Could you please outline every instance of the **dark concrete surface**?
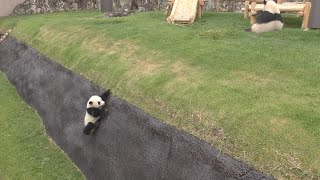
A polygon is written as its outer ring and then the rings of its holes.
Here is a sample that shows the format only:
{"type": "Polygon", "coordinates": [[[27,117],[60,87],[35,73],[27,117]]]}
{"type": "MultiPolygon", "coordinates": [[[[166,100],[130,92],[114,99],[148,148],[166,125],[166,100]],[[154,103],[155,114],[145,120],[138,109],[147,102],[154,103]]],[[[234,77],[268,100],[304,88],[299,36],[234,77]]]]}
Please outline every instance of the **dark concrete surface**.
{"type": "Polygon", "coordinates": [[[0,70],[4,72],[12,84],[16,86],[18,92],[30,106],[37,110],[43,121],[48,134],[67,154],[70,158],[82,171],[88,179],[143,180],[159,179],[170,180],[180,180],[233,179],[273,179],[226,155],[220,154],[218,150],[212,147],[207,143],[187,133],[178,130],[157,120],[131,104],[114,96],[110,97],[109,108],[109,115],[101,120],[100,127],[93,136],[85,136],[82,131],[84,127],[83,119],[85,114],[86,102],[93,93],[100,94],[105,90],[80,76],[75,74],[69,70],[41,55],[37,51],[18,41],[12,37],[8,37],[0,46],[0,70]]]}

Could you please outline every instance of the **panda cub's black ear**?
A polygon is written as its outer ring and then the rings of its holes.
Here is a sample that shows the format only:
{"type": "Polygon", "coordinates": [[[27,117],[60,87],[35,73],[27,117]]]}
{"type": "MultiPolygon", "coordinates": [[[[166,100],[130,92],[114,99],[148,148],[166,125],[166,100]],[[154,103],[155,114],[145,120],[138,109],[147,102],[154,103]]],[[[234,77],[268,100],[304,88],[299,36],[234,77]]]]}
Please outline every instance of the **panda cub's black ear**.
{"type": "Polygon", "coordinates": [[[92,105],[93,103],[94,102],[90,101],[89,104],[92,105]]]}

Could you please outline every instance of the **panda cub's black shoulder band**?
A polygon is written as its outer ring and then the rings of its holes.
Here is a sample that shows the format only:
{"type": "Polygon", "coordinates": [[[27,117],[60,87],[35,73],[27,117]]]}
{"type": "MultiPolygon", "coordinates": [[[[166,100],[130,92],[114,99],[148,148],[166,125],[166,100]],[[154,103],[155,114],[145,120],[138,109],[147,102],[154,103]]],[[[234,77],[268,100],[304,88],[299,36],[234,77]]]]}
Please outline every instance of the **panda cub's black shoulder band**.
{"type": "Polygon", "coordinates": [[[98,117],[102,115],[103,111],[104,110],[99,108],[95,108],[91,107],[93,108],[87,108],[87,110],[88,114],[89,114],[94,117],[98,117]]]}

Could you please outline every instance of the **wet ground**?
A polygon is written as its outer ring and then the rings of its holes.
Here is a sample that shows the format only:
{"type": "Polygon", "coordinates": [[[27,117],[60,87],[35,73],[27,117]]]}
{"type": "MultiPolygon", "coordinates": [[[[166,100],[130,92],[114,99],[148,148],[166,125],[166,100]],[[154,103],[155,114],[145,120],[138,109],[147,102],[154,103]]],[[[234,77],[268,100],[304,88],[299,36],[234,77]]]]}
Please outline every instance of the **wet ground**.
{"type": "Polygon", "coordinates": [[[0,46],[0,70],[4,72],[12,84],[16,86],[18,92],[29,105],[37,110],[42,119],[47,132],[52,139],[64,150],[69,157],[82,171],[88,179],[135,179],[139,180],[148,179],[185,179],[217,179],[272,179],[241,162],[221,153],[207,143],[185,132],[180,131],[155,119],[138,108],[119,98],[112,96],[108,104],[109,112],[101,121],[100,127],[94,135],[88,136],[84,135],[82,131],[84,127],[83,119],[85,114],[87,100],[91,95],[103,93],[104,89],[92,83],[83,77],[74,73],[40,54],[35,50],[9,36],[0,46]]]}

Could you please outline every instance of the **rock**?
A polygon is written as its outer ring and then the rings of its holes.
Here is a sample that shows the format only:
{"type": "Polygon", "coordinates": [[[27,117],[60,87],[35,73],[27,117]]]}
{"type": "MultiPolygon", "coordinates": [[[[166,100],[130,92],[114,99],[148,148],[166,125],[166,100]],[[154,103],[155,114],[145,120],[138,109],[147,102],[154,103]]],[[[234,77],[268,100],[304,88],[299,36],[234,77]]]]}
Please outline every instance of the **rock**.
{"type": "Polygon", "coordinates": [[[33,14],[37,12],[37,8],[35,4],[32,4],[30,10],[32,15],[33,14]]]}
{"type": "Polygon", "coordinates": [[[147,10],[143,7],[138,7],[138,12],[145,12],[147,10]]]}
{"type": "Polygon", "coordinates": [[[78,3],[72,3],[71,8],[71,10],[77,11],[79,8],[78,3]]]}
{"type": "Polygon", "coordinates": [[[149,2],[148,2],[143,5],[145,9],[145,11],[154,11],[156,8],[156,4],[154,4],[149,2]]]}

